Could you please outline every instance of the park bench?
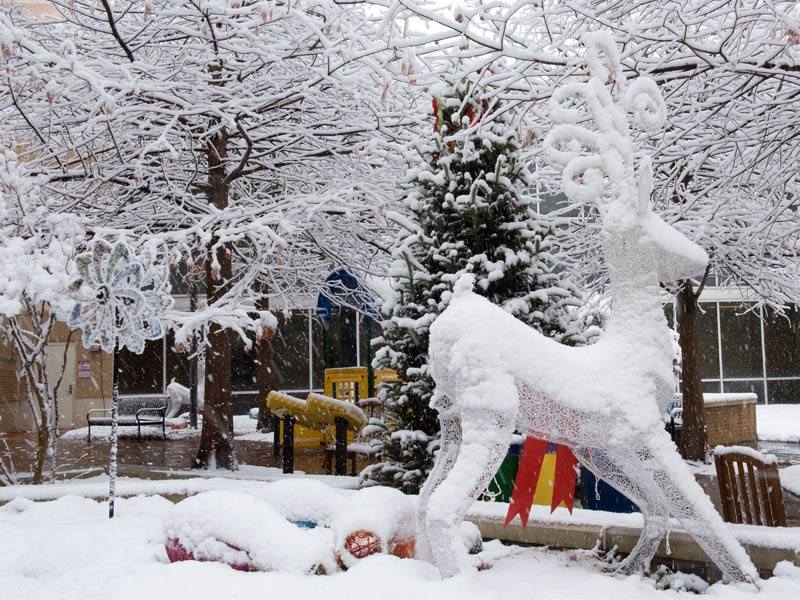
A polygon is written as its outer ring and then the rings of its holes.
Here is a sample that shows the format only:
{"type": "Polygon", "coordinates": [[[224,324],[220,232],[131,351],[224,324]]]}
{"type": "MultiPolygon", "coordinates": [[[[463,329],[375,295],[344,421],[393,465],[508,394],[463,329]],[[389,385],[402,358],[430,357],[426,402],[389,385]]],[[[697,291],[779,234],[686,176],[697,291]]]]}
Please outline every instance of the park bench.
{"type": "MultiPolygon", "coordinates": [[[[124,397],[119,399],[118,427],[137,427],[137,438],[141,441],[141,426],[161,425],[163,435],[165,439],[167,398],[156,395],[156,397],[124,397]]],[[[87,414],[88,433],[86,441],[91,442],[91,426],[112,426],[111,409],[91,409],[87,414]]]]}

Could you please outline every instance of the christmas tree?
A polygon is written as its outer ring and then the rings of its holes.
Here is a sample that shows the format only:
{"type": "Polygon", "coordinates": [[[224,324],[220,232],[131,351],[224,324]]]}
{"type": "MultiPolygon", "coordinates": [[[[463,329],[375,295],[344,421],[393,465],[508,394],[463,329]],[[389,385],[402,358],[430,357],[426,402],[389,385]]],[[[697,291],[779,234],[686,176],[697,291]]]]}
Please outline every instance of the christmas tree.
{"type": "Polygon", "coordinates": [[[408,217],[399,219],[401,230],[393,254],[390,276],[395,298],[382,306],[383,332],[374,364],[377,369],[396,369],[400,381],[382,386],[384,421],[372,425],[383,429],[378,450],[383,462],[368,467],[361,475],[364,482],[396,486],[410,493],[416,493],[432,467],[438,443],[438,421],[436,412],[428,406],[435,387],[428,366],[429,326],[445,308],[454,283],[465,271],[475,274],[475,290],[540,332],[566,343],[581,343],[576,312],[569,308],[581,304],[576,292],[554,272],[555,261],[549,251],[552,226],[535,211],[531,200],[518,192],[530,185],[529,176],[517,159],[519,145],[508,114],[480,100],[469,80],[460,80],[433,97],[433,109],[435,121],[433,140],[421,149],[421,166],[410,174],[415,188],[406,201],[408,217]]]}

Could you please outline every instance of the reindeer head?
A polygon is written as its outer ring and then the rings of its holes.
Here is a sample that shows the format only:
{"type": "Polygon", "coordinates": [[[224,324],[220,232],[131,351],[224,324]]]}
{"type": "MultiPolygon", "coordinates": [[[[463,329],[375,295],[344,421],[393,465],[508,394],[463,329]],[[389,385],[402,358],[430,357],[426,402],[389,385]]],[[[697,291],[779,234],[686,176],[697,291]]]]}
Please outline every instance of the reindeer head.
{"type": "Polygon", "coordinates": [[[590,76],[587,82],[566,84],[554,91],[551,101],[551,117],[556,124],[544,141],[547,160],[562,171],[562,187],[569,198],[577,202],[597,204],[602,222],[606,259],[613,277],[616,271],[632,276],[655,272],[661,282],[691,277],[704,269],[709,259],[703,250],[651,211],[652,171],[649,157],[643,154],[637,161],[628,125],[629,112],[641,130],[652,131],[662,128],[666,117],[665,103],[654,81],[642,76],[628,86],[621,69],[616,46],[610,34],[594,32],[583,37],[590,76]],[[606,82],[615,83],[617,98],[612,97],[606,82]],[[601,52],[610,66],[607,70],[600,59],[601,52]]]}

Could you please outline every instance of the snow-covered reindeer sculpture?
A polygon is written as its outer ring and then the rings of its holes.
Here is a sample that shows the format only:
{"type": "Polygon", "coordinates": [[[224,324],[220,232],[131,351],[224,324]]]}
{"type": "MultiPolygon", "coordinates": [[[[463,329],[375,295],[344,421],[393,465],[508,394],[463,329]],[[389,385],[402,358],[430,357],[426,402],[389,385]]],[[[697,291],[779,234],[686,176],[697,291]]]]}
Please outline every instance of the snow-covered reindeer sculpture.
{"type": "Polygon", "coordinates": [[[647,157],[639,161],[638,176],[634,173],[634,153],[626,116],[631,111],[639,125],[649,129],[664,125],[665,105],[653,80],[641,77],[626,86],[611,37],[596,34],[585,39],[591,77],[584,83],[571,83],[555,91],[550,112],[556,124],[545,142],[549,161],[563,170],[563,189],[573,200],[596,202],[602,222],[604,251],[614,300],[606,331],[595,345],[575,348],[563,346],[531,329],[472,291],[472,277],[464,274],[458,282],[448,307],[431,327],[430,357],[436,390],[432,404],[439,412],[443,442],[433,469],[420,494],[418,516],[419,554],[435,563],[443,575],[450,576],[470,565],[457,531],[465,512],[493,477],[507,451],[514,430],[570,447],[582,464],[633,500],[640,508],[645,522],[637,545],[620,566],[625,572],[647,568],[673,517],[696,539],[727,580],[757,580],[756,570],[678,454],[663,426],[661,414],[673,391],[671,337],[660,302],[659,282],[687,278],[702,271],[709,259],[703,250],[655,215],[650,209],[651,171],[647,157]],[[610,75],[599,59],[606,55],[616,87],[616,100],[605,86],[610,75]]]}

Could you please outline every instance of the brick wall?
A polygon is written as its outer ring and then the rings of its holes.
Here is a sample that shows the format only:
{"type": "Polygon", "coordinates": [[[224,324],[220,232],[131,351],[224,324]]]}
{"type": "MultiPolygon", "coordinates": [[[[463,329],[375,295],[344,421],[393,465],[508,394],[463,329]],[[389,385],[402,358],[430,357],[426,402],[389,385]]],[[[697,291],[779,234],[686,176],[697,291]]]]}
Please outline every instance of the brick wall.
{"type": "Polygon", "coordinates": [[[755,443],[757,439],[756,420],[756,402],[748,402],[736,401],[733,402],[707,403],[705,407],[709,446],[738,444],[749,442],[755,443]]]}

